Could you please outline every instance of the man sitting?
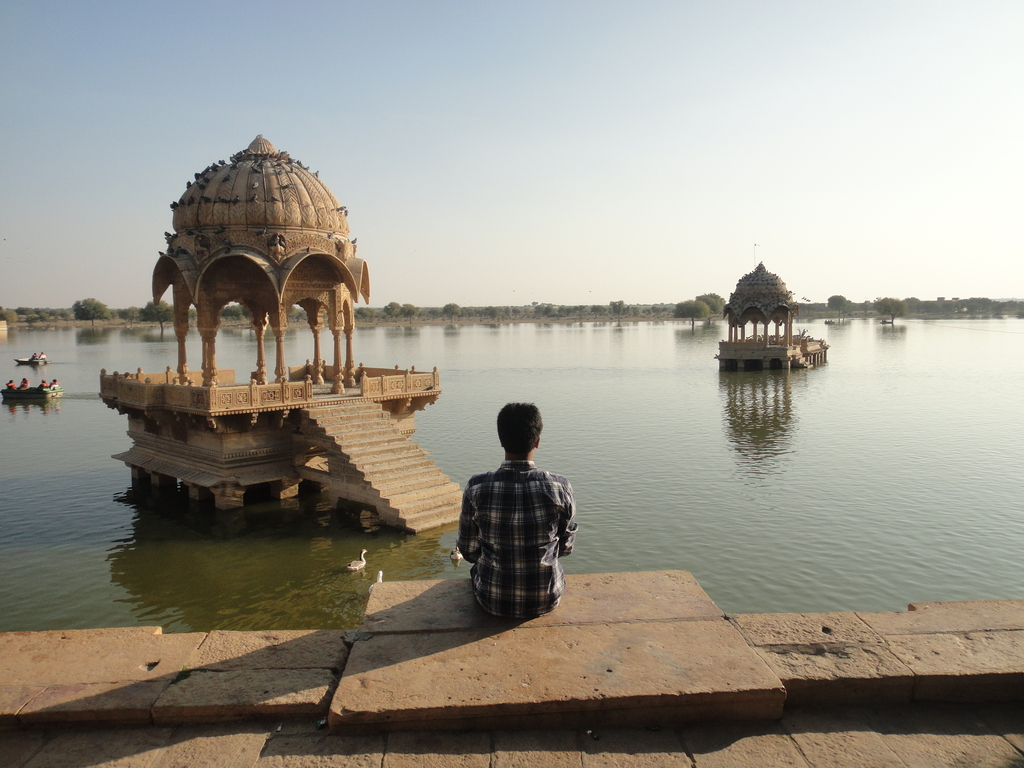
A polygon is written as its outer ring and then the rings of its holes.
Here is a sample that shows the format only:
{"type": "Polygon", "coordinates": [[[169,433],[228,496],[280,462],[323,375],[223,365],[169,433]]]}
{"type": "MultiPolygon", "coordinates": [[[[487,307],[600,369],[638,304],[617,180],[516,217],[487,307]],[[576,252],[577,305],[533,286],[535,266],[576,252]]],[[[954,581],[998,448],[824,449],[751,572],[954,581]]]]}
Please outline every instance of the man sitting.
{"type": "Polygon", "coordinates": [[[557,606],[565,588],[564,572],[558,558],[572,553],[577,529],[573,491],[567,478],[538,469],[533,461],[543,426],[539,410],[531,403],[509,403],[499,413],[497,423],[499,440],[505,451],[505,460],[498,470],[472,476],[464,490],[457,545],[465,559],[474,564],[471,570],[473,591],[480,605],[492,615],[518,618],[531,618],[548,613],[557,606]]]}

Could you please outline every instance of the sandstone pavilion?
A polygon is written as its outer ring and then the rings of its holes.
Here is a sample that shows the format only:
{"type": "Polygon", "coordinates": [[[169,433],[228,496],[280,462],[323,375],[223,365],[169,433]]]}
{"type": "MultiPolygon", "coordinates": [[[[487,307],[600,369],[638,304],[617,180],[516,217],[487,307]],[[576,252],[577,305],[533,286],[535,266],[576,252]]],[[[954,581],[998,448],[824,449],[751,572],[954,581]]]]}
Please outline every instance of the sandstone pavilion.
{"type": "Polygon", "coordinates": [[[370,295],[369,271],[350,235],[346,208],[308,167],[259,135],[247,148],[196,173],[173,208],[173,231],[166,233],[167,251],[160,253],[153,274],[154,302],[171,289],[178,364],[158,372],[101,372],[100,398],[111,408],[128,417],[132,448],[113,457],[131,467],[133,483],[150,484],[158,490],[176,490],[182,483],[192,500],[212,499],[219,510],[243,508],[247,489],[267,486],[276,498],[294,497],[305,480],[374,523],[415,532],[458,520],[460,490],[411,439],[415,412],[435,402],[441,393],[438,371],[357,366],[353,354],[354,304],[370,295]],[[235,301],[249,312],[255,344],[253,370],[240,373],[217,365],[216,348],[221,309],[235,301]],[[304,310],[313,354],[301,365],[289,365],[284,356],[289,310],[295,304],[304,310]],[[201,349],[199,373],[189,369],[189,309],[195,307],[201,349]],[[268,368],[265,346],[267,328],[273,339],[273,369],[268,368]],[[327,326],[333,347],[325,358],[320,335],[327,326]]]}
{"type": "Polygon", "coordinates": [[[755,269],[739,280],[722,313],[728,321],[728,339],[719,343],[719,353],[716,357],[721,371],[744,371],[783,370],[816,366],[827,362],[828,345],[824,340],[807,338],[804,334],[794,336],[793,321],[800,311],[792,293],[778,275],[769,273],[761,262],[755,269]],[[752,332],[747,336],[747,325],[752,325],[752,332]]]}

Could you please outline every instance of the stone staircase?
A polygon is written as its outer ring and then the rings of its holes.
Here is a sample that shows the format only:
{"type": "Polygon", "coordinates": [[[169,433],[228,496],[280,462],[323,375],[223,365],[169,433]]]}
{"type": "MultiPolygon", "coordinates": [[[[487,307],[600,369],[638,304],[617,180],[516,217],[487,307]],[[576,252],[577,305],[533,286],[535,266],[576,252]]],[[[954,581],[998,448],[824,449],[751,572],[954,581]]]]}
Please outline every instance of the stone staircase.
{"type": "Polygon", "coordinates": [[[326,485],[334,498],[367,504],[375,508],[383,524],[415,532],[458,521],[461,504],[461,488],[437,468],[426,452],[399,430],[394,422],[378,403],[363,399],[352,399],[341,403],[303,409],[301,436],[315,447],[324,451],[326,465],[307,462],[303,476],[320,473],[319,481],[326,485]]]}

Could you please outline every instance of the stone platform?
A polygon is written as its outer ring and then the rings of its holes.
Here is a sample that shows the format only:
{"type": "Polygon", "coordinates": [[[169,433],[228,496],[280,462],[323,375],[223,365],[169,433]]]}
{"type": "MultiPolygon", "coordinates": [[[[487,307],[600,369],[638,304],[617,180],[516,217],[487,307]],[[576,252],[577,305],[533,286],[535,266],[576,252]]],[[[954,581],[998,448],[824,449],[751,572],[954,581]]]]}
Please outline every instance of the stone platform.
{"type": "Polygon", "coordinates": [[[973,724],[956,726],[1018,761],[990,764],[1024,766],[1024,739],[1024,600],[915,604],[903,613],[757,614],[724,616],[687,572],[571,575],[563,604],[550,615],[526,622],[501,621],[479,611],[464,580],[385,583],[375,588],[359,631],[325,630],[163,634],[155,627],[0,634],[0,731],[0,754],[20,743],[30,758],[69,728],[119,727],[169,744],[173,733],[209,733],[256,739],[263,753],[279,734],[301,731],[319,744],[395,745],[447,754],[442,745],[460,745],[471,754],[498,755],[501,742],[587,754],[636,737],[685,761],[697,753],[701,738],[733,745],[727,733],[754,733],[790,744],[831,743],[827,734],[880,734],[919,726],[886,724],[922,718],[920,729],[932,734],[927,718],[965,717],[973,724]],[[607,734],[602,745],[588,744],[587,732],[607,734]]]}

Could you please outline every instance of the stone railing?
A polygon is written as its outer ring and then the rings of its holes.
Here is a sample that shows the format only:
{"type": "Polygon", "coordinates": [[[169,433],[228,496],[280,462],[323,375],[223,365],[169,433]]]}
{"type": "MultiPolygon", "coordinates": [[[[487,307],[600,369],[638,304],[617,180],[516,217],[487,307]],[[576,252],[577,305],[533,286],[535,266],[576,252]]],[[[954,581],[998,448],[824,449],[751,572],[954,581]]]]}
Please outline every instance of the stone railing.
{"type": "MultiPolygon", "coordinates": [[[[199,386],[190,380],[180,385],[174,371],[168,367],[163,373],[147,373],[142,371],[108,374],[105,369],[100,372],[100,398],[133,408],[161,408],[211,414],[223,414],[292,408],[314,403],[314,386],[308,374],[303,380],[261,384],[251,381],[246,384],[234,384],[234,369],[218,369],[218,385],[209,387],[199,386]]],[[[360,367],[356,373],[360,396],[378,401],[421,396],[440,391],[438,371],[420,372],[413,367],[407,370],[360,367]]],[[[330,395],[321,395],[319,402],[330,395]]],[[[354,396],[350,389],[348,396],[354,396]]]]}
{"type": "Polygon", "coordinates": [[[313,386],[310,380],[263,384],[234,384],[234,370],[218,370],[218,385],[207,387],[197,386],[191,381],[178,385],[176,376],[170,369],[160,374],[145,373],[140,369],[135,373],[119,373],[107,374],[105,370],[101,371],[100,384],[100,397],[114,399],[124,405],[146,408],[157,407],[213,414],[283,409],[313,402],[313,386]]]}
{"type": "Polygon", "coordinates": [[[397,366],[393,369],[370,368],[360,365],[356,372],[356,378],[362,396],[377,400],[404,397],[440,389],[438,368],[428,372],[417,371],[415,366],[407,370],[401,370],[397,366]]]}

